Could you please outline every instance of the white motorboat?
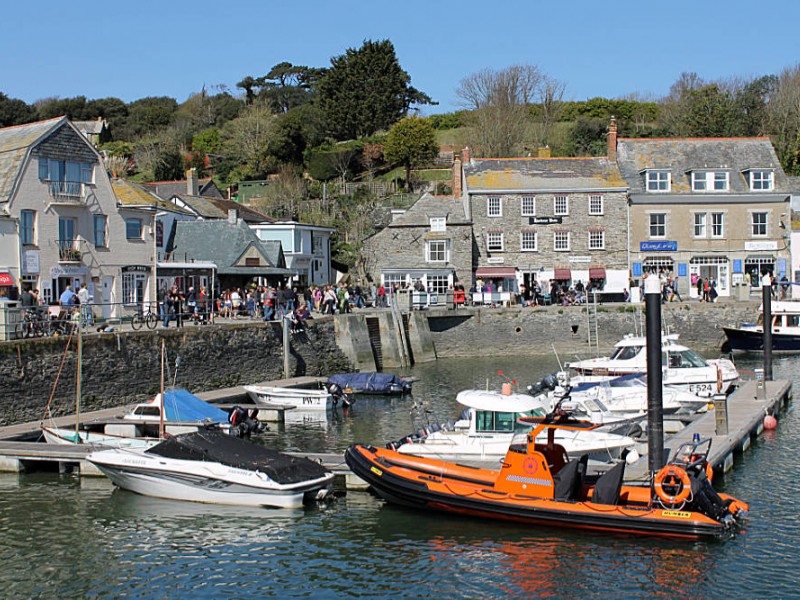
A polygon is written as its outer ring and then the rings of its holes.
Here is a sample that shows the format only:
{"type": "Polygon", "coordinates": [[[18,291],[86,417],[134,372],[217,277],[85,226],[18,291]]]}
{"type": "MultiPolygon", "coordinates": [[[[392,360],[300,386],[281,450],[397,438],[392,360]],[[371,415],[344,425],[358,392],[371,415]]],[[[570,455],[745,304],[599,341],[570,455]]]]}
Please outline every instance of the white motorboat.
{"type": "Polygon", "coordinates": [[[264,408],[273,408],[277,406],[291,406],[305,411],[318,410],[330,410],[333,405],[333,396],[328,390],[252,385],[247,385],[243,387],[257,406],[264,408]]]}
{"type": "Polygon", "coordinates": [[[333,473],[317,463],[304,458],[290,456],[226,434],[217,429],[172,436],[149,448],[123,449],[111,449],[90,453],[87,458],[119,487],[143,495],[178,500],[219,504],[287,508],[297,508],[310,501],[323,498],[329,491],[332,483],[333,473]]]}
{"type": "Polygon", "coordinates": [[[67,445],[78,444],[118,448],[127,448],[148,447],[158,442],[159,438],[132,437],[94,432],[86,430],[80,430],[76,433],[74,429],[52,426],[42,426],[42,432],[46,443],[67,445]]]}
{"type": "MultiPolygon", "coordinates": [[[[515,433],[530,430],[532,426],[519,425],[518,419],[522,417],[544,417],[549,410],[540,400],[525,394],[504,394],[496,391],[464,390],[455,397],[464,408],[459,419],[453,423],[430,426],[413,435],[388,444],[403,453],[452,461],[473,461],[480,462],[501,460],[505,455],[515,433]]],[[[590,430],[574,431],[566,430],[555,430],[555,443],[561,444],[572,459],[588,454],[591,461],[605,463],[621,459],[626,455],[629,462],[637,461],[636,442],[632,438],[616,434],[590,430]]],[[[547,443],[546,439],[537,439],[537,443],[547,443]]]]}
{"type": "MultiPolygon", "coordinates": [[[[733,362],[723,358],[711,360],[706,359],[687,347],[677,343],[677,334],[662,336],[662,356],[663,384],[690,392],[700,396],[709,396],[719,393],[728,393],[738,382],[739,374],[733,362]]],[[[646,338],[641,336],[626,336],[616,344],[611,356],[569,362],[564,366],[584,376],[584,381],[599,381],[612,377],[637,373],[647,373],[646,338]]]]}

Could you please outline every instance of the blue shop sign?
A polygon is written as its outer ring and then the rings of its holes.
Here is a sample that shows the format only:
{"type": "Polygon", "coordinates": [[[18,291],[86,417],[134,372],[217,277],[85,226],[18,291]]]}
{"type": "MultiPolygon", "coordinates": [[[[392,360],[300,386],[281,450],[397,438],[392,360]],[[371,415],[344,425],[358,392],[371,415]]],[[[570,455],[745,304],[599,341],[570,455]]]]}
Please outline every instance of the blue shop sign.
{"type": "Polygon", "coordinates": [[[652,241],[640,242],[640,252],[650,252],[654,251],[661,252],[677,251],[678,247],[677,241],[663,240],[665,241],[652,241]]]}

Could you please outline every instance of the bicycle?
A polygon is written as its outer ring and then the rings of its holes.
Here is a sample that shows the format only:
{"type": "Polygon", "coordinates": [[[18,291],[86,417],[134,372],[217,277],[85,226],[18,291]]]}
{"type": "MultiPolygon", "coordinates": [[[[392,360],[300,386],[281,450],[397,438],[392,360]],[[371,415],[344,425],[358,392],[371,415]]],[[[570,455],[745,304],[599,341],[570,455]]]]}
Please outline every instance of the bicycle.
{"type": "Polygon", "coordinates": [[[144,325],[151,330],[155,329],[159,320],[158,316],[149,306],[146,313],[142,314],[141,306],[139,310],[132,318],[131,325],[133,330],[139,330],[144,325]]]}
{"type": "Polygon", "coordinates": [[[22,339],[33,337],[41,337],[50,334],[49,324],[36,309],[26,309],[23,314],[23,320],[16,325],[16,339],[22,339]]]}

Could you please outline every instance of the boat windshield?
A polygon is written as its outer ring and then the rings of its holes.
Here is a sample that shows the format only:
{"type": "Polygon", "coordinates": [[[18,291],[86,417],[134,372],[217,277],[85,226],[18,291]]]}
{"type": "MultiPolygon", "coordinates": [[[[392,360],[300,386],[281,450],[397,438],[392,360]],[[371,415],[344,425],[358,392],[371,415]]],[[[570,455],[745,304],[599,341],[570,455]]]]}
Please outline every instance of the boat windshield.
{"type": "Polygon", "coordinates": [[[606,406],[598,399],[586,399],[584,402],[586,409],[591,412],[604,412],[608,410],[606,406]]]}
{"type": "Polygon", "coordinates": [[[707,361],[692,350],[687,349],[679,352],[669,352],[669,368],[698,368],[707,367],[708,365],[707,361]]]}
{"type": "MultiPolygon", "coordinates": [[[[476,432],[511,432],[517,429],[517,419],[522,416],[545,416],[547,412],[543,409],[532,409],[534,410],[518,413],[512,412],[476,411],[476,432]]],[[[529,425],[525,430],[531,429],[529,425]]]]}
{"type": "Polygon", "coordinates": [[[614,360],[629,360],[633,358],[638,354],[642,347],[634,346],[621,346],[616,349],[609,359],[614,360]]]}

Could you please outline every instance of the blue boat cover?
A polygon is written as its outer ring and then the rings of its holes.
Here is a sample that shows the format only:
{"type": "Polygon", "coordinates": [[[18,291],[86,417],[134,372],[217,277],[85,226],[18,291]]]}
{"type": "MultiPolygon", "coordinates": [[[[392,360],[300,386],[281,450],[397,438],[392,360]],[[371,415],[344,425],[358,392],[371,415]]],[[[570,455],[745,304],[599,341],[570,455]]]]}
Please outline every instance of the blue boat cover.
{"type": "Polygon", "coordinates": [[[164,411],[165,419],[169,421],[203,421],[207,419],[216,423],[228,423],[228,413],[225,411],[206,402],[184,389],[177,389],[175,390],[170,390],[165,393],[164,411]]]}
{"type": "Polygon", "coordinates": [[[362,373],[351,373],[332,375],[328,378],[328,385],[333,384],[337,384],[345,391],[351,393],[384,394],[398,394],[410,392],[411,388],[411,382],[404,380],[396,375],[376,372],[364,372],[362,373]]]}

